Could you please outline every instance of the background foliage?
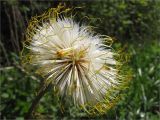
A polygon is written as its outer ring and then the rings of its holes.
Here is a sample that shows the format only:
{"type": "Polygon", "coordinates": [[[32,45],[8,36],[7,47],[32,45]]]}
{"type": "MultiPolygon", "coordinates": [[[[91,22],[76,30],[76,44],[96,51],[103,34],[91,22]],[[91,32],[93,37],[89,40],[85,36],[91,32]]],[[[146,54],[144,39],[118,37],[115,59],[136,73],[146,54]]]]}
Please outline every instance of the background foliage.
{"type": "MultiPolygon", "coordinates": [[[[80,9],[76,9],[77,16],[76,16],[75,20],[88,24],[88,23],[96,27],[95,31],[99,33],[111,36],[115,41],[114,48],[123,47],[125,46],[125,50],[132,56],[130,63],[129,63],[133,70],[133,78],[129,88],[126,90],[126,94],[123,100],[109,112],[102,116],[96,117],[94,119],[141,119],[156,120],[160,119],[160,62],[160,10],[160,0],[110,0],[108,1],[95,1],[91,2],[83,1],[75,1],[64,2],[66,6],[75,7],[83,7],[80,9]]],[[[27,111],[31,102],[36,94],[36,90],[41,79],[33,73],[28,72],[20,65],[19,53],[22,48],[22,42],[24,38],[24,34],[29,20],[32,16],[38,15],[42,13],[50,7],[55,7],[60,3],[57,1],[29,1],[8,0],[4,1],[1,1],[1,32],[0,51],[1,55],[0,59],[1,65],[0,71],[1,71],[0,79],[1,85],[0,89],[1,93],[0,95],[1,101],[0,103],[1,119],[22,119],[27,111]]],[[[66,107],[64,111],[57,101],[58,101],[51,90],[42,99],[36,112],[36,119],[77,119],[75,118],[83,119],[93,119],[89,117],[84,113],[77,111],[73,105],[66,107]]]]}

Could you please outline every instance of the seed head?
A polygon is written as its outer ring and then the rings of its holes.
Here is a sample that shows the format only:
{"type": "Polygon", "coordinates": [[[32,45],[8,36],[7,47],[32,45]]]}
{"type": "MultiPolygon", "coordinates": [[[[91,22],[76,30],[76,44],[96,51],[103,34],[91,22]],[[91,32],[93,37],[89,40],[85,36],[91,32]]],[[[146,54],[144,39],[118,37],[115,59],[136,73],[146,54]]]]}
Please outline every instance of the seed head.
{"type": "Polygon", "coordinates": [[[26,35],[26,40],[24,46],[28,49],[28,53],[23,56],[30,64],[38,66],[36,71],[45,78],[45,84],[53,84],[58,91],[58,95],[63,99],[72,99],[69,101],[73,101],[74,105],[80,108],[82,108],[86,111],[91,114],[104,113],[114,105],[118,101],[120,97],[119,93],[124,89],[129,78],[125,75],[122,75],[123,71],[119,67],[123,64],[117,59],[119,55],[118,53],[114,52],[110,45],[105,44],[113,40],[109,37],[96,34],[92,31],[91,31],[89,26],[80,25],[74,21],[72,17],[68,17],[59,13],[68,13],[68,9],[62,10],[62,5],[57,8],[51,9],[47,12],[40,16],[34,17],[31,21],[28,27],[26,35]]]}

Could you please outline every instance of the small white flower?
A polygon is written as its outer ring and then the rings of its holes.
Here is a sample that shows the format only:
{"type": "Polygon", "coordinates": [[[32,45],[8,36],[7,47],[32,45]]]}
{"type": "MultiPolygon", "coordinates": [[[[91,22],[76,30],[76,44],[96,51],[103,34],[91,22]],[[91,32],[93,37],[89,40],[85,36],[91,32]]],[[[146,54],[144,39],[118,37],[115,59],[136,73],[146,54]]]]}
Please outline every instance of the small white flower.
{"type": "MultiPolygon", "coordinates": [[[[112,39],[109,37],[103,37],[99,35],[94,35],[89,29],[89,27],[77,24],[72,18],[68,18],[63,16],[64,17],[56,17],[54,20],[53,17],[48,18],[46,22],[37,25],[32,27],[28,33],[27,41],[29,41],[29,44],[25,46],[31,51],[29,53],[30,63],[38,66],[38,73],[45,77],[46,84],[53,84],[58,91],[61,98],[66,99],[71,99],[77,107],[81,107],[90,112],[96,113],[94,111],[103,112],[111,107],[118,98],[117,97],[120,90],[124,83],[120,74],[119,76],[119,71],[116,67],[119,63],[114,56],[116,55],[113,51],[110,46],[105,45],[104,42],[112,39]]],[[[31,26],[35,20],[33,18],[31,26]]]]}

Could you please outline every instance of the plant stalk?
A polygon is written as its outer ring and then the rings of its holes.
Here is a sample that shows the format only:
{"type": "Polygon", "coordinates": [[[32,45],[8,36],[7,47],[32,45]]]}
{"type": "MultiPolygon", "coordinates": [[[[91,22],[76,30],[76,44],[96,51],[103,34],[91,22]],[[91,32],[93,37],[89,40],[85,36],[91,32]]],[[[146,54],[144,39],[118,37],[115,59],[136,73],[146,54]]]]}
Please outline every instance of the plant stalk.
{"type": "Polygon", "coordinates": [[[37,95],[33,101],[26,115],[25,114],[25,119],[28,120],[26,119],[31,119],[33,117],[33,113],[35,110],[37,106],[40,101],[40,100],[49,89],[51,88],[52,84],[49,84],[49,85],[44,88],[45,87],[41,87],[37,95]]]}

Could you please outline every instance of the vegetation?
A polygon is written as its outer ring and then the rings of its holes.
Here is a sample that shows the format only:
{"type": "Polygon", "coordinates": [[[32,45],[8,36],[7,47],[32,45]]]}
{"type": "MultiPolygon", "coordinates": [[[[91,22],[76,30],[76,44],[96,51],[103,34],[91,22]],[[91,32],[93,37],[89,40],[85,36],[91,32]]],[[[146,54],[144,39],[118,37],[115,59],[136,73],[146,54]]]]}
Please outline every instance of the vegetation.
{"type": "MultiPolygon", "coordinates": [[[[133,70],[133,78],[129,87],[126,91],[125,95],[122,101],[117,104],[112,110],[108,111],[105,115],[91,118],[84,113],[76,109],[73,105],[69,105],[63,110],[52,90],[47,93],[41,100],[35,114],[36,114],[35,118],[40,119],[103,119],[135,119],[158,120],[160,119],[160,62],[160,40],[159,42],[160,34],[160,1],[144,0],[139,1],[137,0],[131,0],[127,1],[123,0],[112,0],[108,1],[98,1],[90,2],[84,1],[82,2],[78,1],[72,2],[74,1],[65,2],[66,6],[75,7],[83,7],[74,11],[77,13],[75,20],[82,22],[89,23],[96,27],[95,31],[101,34],[110,35],[114,40],[115,38],[114,49],[116,49],[120,46],[132,56],[129,64],[133,70]]],[[[1,119],[12,119],[23,120],[26,113],[31,103],[35,96],[39,84],[42,79],[33,72],[29,72],[22,67],[20,63],[19,53],[22,49],[22,40],[23,42],[26,27],[31,16],[39,15],[49,8],[57,6],[60,2],[46,1],[27,1],[9,0],[7,1],[1,1],[1,39],[0,43],[1,49],[1,65],[0,72],[1,70],[0,81],[1,85],[0,90],[1,92],[0,96],[1,100],[0,103],[1,119]]]]}

